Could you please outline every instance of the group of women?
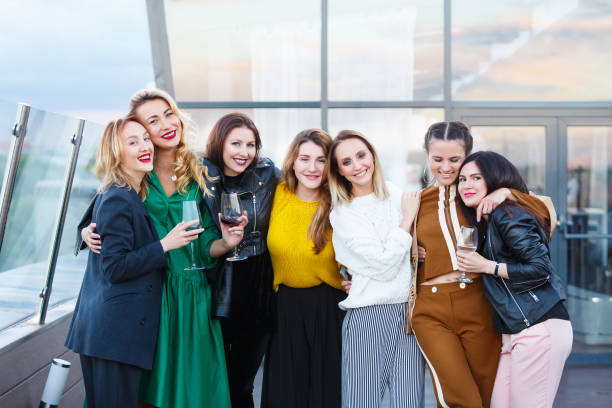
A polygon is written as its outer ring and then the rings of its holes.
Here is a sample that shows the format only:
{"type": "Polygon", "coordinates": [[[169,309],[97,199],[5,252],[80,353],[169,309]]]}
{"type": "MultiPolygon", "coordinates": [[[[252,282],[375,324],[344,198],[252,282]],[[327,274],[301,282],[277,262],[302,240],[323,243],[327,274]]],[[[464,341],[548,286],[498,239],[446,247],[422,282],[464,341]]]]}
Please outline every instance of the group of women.
{"type": "Polygon", "coordinates": [[[420,407],[423,402],[425,365],[429,367],[439,407],[551,407],[573,338],[562,287],[551,266],[548,245],[551,228],[548,208],[528,192],[515,166],[493,152],[470,153],[473,141],[467,127],[458,121],[432,124],[424,139],[433,181],[421,192],[405,193],[385,180],[374,146],[360,132],[344,130],[333,139],[322,129],[303,130],[292,141],[280,172],[270,160],[259,156],[262,143],[257,127],[248,116],[234,112],[219,119],[210,133],[204,158],[195,154],[186,143],[191,123],[168,94],[157,90],[143,90],[130,99],[130,114],[107,125],[97,153],[97,170],[102,185],[79,226],[78,247],[92,250],[65,345],[80,354],[88,407],[253,407],[253,381],[265,354],[261,407],[377,407],[388,392],[392,407],[420,407]],[[236,193],[245,209],[236,226],[221,223],[220,198],[222,193],[236,193]],[[456,252],[461,226],[477,225],[481,244],[475,253],[456,252]],[[200,221],[182,219],[185,201],[195,201],[201,212],[200,221]],[[188,244],[197,248],[197,261],[205,270],[192,269],[188,244]],[[244,260],[231,261],[225,258],[230,253],[238,252],[244,260]],[[474,283],[457,282],[462,270],[474,283]]]}

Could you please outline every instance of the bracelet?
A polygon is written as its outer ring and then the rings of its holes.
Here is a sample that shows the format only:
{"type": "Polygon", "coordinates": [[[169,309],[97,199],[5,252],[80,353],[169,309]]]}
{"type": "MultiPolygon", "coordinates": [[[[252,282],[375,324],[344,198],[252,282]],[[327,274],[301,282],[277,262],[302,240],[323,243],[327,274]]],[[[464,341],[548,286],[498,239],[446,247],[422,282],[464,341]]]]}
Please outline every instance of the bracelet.
{"type": "Polygon", "coordinates": [[[496,263],[494,271],[494,274],[492,274],[496,277],[499,277],[498,273],[499,267],[499,263],[496,263]]]}

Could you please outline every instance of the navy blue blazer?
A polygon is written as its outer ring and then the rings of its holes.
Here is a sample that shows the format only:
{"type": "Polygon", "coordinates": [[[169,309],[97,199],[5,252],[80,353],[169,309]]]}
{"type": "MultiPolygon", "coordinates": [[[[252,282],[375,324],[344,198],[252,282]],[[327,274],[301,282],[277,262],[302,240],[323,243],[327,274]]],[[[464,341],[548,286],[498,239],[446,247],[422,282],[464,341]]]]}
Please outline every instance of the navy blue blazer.
{"type": "Polygon", "coordinates": [[[146,369],[152,369],[158,331],[162,292],[167,262],[154,226],[140,198],[134,190],[112,186],[94,200],[84,217],[96,223],[96,231],[101,237],[101,254],[90,252],[84,277],[65,345],[76,353],[129,364],[146,369]]]}

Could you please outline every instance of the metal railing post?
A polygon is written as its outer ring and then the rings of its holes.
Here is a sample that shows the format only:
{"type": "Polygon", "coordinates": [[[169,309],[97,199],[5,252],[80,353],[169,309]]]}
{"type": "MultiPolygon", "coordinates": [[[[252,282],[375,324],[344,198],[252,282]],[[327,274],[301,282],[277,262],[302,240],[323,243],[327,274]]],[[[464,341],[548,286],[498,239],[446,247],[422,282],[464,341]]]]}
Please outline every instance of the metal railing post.
{"type": "Polygon", "coordinates": [[[38,323],[42,325],[45,321],[50,297],[52,289],[53,280],[58,256],[60,247],[62,234],[76,167],[81,144],[85,120],[79,119],[76,130],[71,140],[73,147],[71,160],[69,165],[66,170],[65,183],[64,188],[55,226],[55,234],[53,238],[48,260],[48,267],[44,286],[39,296],[41,297],[38,313],[38,323]]]}
{"type": "Polygon", "coordinates": [[[30,110],[30,106],[24,103],[19,103],[17,108],[16,121],[12,129],[12,134],[14,138],[11,143],[8,156],[8,162],[4,174],[2,189],[0,193],[0,250],[1,250],[7,222],[18,168],[27,127],[30,110]]]}

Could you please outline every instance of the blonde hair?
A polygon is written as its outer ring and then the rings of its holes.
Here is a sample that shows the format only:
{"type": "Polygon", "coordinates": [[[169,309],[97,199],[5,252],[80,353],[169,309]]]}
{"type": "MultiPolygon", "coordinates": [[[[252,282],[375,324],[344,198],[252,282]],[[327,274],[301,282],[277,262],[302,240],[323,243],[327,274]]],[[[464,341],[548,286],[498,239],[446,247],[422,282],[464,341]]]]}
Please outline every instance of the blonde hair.
{"type": "Polygon", "coordinates": [[[350,139],[357,139],[363,142],[373,156],[374,168],[372,178],[373,188],[373,192],[376,198],[383,200],[389,196],[380,161],[373,146],[364,135],[357,131],[351,130],[342,130],[334,139],[330,147],[328,159],[329,164],[328,169],[328,177],[332,206],[348,204],[353,198],[351,183],[339,173],[338,164],[335,154],[337,146],[344,141],[350,139]]]}
{"type": "MultiPolygon", "coordinates": [[[[174,165],[174,172],[177,178],[175,182],[177,190],[183,194],[187,192],[187,187],[193,177],[206,196],[213,196],[206,184],[206,180],[213,180],[208,174],[208,170],[206,166],[201,165],[196,154],[188,147],[185,141],[186,136],[192,132],[194,126],[190,118],[183,112],[179,108],[171,96],[162,90],[156,89],[143,89],[134,94],[130,100],[130,108],[129,115],[137,117],[136,112],[142,105],[150,101],[159,99],[165,101],[169,106],[173,112],[179,119],[182,125],[182,131],[176,151],[174,165]]],[[[147,123],[140,123],[144,126],[147,127],[147,123]]]]}
{"type": "MultiPolygon", "coordinates": [[[[319,129],[307,129],[297,134],[293,140],[289,148],[282,165],[281,181],[287,188],[290,192],[295,193],[298,183],[293,167],[299,153],[300,146],[307,142],[312,142],[322,148],[325,156],[327,157],[332,140],[328,133],[319,129]]],[[[320,194],[319,203],[310,223],[306,237],[314,242],[313,249],[316,254],[320,253],[324,248],[327,243],[328,235],[327,235],[331,228],[329,217],[331,202],[329,188],[327,181],[326,174],[324,174],[322,183],[319,188],[320,194]]]]}
{"type": "MultiPolygon", "coordinates": [[[[98,177],[101,182],[98,188],[99,193],[105,192],[110,186],[115,185],[119,187],[136,188],[132,183],[128,175],[121,167],[121,156],[122,146],[121,133],[128,122],[132,122],[139,123],[134,116],[130,116],[110,121],[106,126],[101,137],[96,155],[96,172],[98,177]]],[[[148,177],[146,174],[140,184],[138,194],[143,201],[146,196],[148,181],[148,177]]]]}

